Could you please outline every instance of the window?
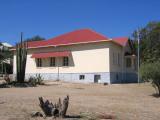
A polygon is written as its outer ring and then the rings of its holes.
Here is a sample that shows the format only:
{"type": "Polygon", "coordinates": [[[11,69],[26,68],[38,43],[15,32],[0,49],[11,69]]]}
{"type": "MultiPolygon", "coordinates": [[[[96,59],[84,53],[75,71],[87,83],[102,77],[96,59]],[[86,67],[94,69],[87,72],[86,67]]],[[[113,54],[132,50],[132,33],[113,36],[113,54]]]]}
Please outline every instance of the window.
{"type": "Polygon", "coordinates": [[[120,65],[120,53],[118,53],[117,60],[117,64],[120,65]]]}
{"type": "Polygon", "coordinates": [[[69,65],[69,61],[68,57],[63,57],[63,66],[68,66],[69,65]]]}
{"type": "Polygon", "coordinates": [[[51,57],[50,60],[50,66],[55,66],[55,57],[51,57]]]}
{"type": "Polygon", "coordinates": [[[137,66],[136,62],[136,59],[134,59],[134,69],[135,71],[137,69],[136,64],[137,66]]]}
{"type": "Polygon", "coordinates": [[[126,58],[126,67],[131,67],[131,58],[126,58]]]}
{"type": "Polygon", "coordinates": [[[94,83],[96,83],[101,82],[98,80],[101,80],[101,75],[94,75],[94,83]]]}
{"type": "Polygon", "coordinates": [[[119,80],[119,76],[117,72],[116,76],[116,80],[119,80]]]}
{"type": "Polygon", "coordinates": [[[42,67],[42,59],[40,58],[38,58],[36,64],[37,62],[37,67],[42,67]]]}
{"type": "Polygon", "coordinates": [[[120,58],[121,60],[120,56],[121,57],[120,54],[121,53],[114,53],[113,51],[113,64],[116,65],[120,65],[120,58]]]}
{"type": "Polygon", "coordinates": [[[115,64],[115,53],[113,51],[113,64],[115,64]]]}
{"type": "Polygon", "coordinates": [[[79,78],[79,80],[84,80],[85,79],[85,75],[80,75],[79,78]]]}

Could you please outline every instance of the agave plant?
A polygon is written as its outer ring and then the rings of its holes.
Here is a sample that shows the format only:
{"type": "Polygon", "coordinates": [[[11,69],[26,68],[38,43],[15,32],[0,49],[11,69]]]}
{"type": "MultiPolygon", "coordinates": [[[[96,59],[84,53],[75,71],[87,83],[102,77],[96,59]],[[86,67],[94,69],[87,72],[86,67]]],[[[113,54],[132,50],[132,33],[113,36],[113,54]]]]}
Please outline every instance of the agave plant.
{"type": "Polygon", "coordinates": [[[25,73],[26,65],[27,57],[27,53],[28,43],[27,42],[23,42],[22,37],[22,32],[21,34],[21,42],[16,45],[16,68],[17,72],[16,76],[17,82],[21,82],[20,83],[24,82],[25,78],[25,73]]]}

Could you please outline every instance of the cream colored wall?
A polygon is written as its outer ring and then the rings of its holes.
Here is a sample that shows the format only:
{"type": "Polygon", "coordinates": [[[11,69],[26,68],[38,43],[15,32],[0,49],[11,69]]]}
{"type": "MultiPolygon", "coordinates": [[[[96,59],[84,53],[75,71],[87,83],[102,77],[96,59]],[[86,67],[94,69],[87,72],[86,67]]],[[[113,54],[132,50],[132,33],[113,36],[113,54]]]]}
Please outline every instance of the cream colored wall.
{"type": "MultiPolygon", "coordinates": [[[[135,70],[134,65],[133,59],[137,59],[136,58],[135,56],[130,58],[132,58],[132,64],[131,68],[127,68],[126,65],[126,60],[127,56],[124,56],[125,52],[129,52],[130,54],[131,50],[128,43],[127,44],[125,47],[122,47],[117,45],[113,43],[109,43],[111,44],[110,47],[110,69],[111,67],[110,71],[113,72],[136,72],[136,68],[135,70]],[[119,53],[121,57],[120,58],[120,65],[116,64],[113,63],[113,51],[116,55],[119,53]]],[[[116,59],[117,61],[117,58],[116,59]]]]}
{"type": "Polygon", "coordinates": [[[120,46],[113,43],[110,43],[110,71],[113,72],[122,72],[122,67],[123,69],[122,65],[123,67],[123,59],[124,55],[123,54],[123,47],[120,46]],[[118,52],[120,56],[120,64],[117,63],[117,56],[118,52]],[[116,63],[113,63],[113,53],[114,53],[116,57],[115,58],[116,63]]]}
{"type": "MultiPolygon", "coordinates": [[[[34,58],[31,58],[32,53],[46,52],[57,51],[63,51],[67,50],[71,51],[71,55],[72,54],[69,58],[69,66],[66,67],[62,66],[62,58],[56,58],[56,61],[60,61],[59,69],[60,73],[84,73],[103,72],[109,72],[110,67],[109,62],[109,50],[110,42],[102,42],[100,43],[92,43],[76,45],[66,46],[59,47],[55,48],[55,47],[46,48],[36,49],[30,49],[28,52],[27,58],[26,73],[57,73],[58,71],[58,67],[49,67],[49,59],[43,59],[42,62],[43,66],[41,67],[36,67],[36,63],[34,58]]],[[[14,58],[14,66],[16,65],[15,59],[15,55],[14,58]]],[[[14,67],[14,73],[16,73],[16,68],[14,67]]]]}

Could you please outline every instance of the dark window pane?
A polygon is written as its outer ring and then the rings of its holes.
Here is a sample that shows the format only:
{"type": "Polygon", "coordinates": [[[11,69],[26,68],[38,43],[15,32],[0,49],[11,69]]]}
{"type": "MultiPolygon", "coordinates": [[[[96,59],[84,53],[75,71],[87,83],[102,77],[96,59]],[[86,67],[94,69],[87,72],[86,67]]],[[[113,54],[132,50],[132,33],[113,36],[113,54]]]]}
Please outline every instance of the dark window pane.
{"type": "Polygon", "coordinates": [[[84,80],[85,79],[85,75],[80,75],[79,78],[79,80],[84,80]]]}
{"type": "Polygon", "coordinates": [[[126,67],[131,67],[131,58],[126,58],[126,67]]]}
{"type": "Polygon", "coordinates": [[[42,65],[42,59],[40,58],[38,58],[36,62],[37,66],[37,67],[41,67],[42,65]]]}
{"type": "Polygon", "coordinates": [[[50,66],[55,66],[55,57],[51,57],[53,58],[50,58],[50,66]]]}
{"type": "Polygon", "coordinates": [[[69,61],[68,57],[63,57],[63,66],[68,66],[69,65],[69,61]]]}

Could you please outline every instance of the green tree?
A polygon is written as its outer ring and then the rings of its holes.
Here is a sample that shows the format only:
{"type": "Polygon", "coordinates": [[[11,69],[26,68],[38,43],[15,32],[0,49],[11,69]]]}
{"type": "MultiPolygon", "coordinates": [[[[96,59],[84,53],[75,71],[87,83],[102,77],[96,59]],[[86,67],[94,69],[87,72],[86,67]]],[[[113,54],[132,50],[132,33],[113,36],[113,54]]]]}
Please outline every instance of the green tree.
{"type": "MultiPolygon", "coordinates": [[[[140,46],[140,59],[141,63],[146,63],[155,62],[160,60],[160,22],[152,22],[148,23],[144,28],[139,29],[140,46]]],[[[132,36],[133,41],[134,39],[134,44],[137,49],[137,34],[135,30],[132,36]]]]}
{"type": "Polygon", "coordinates": [[[26,39],[25,41],[29,41],[27,42],[34,41],[41,41],[46,39],[38,35],[35,36],[34,36],[31,38],[26,39]]]}
{"type": "MultiPolygon", "coordinates": [[[[160,22],[150,22],[144,27],[140,29],[139,29],[140,47],[140,75],[143,81],[151,82],[154,87],[158,90],[159,96],[160,94],[160,60],[160,22]]],[[[137,48],[137,31],[134,31],[132,38],[134,41],[135,48],[137,48]]]]}
{"type": "Polygon", "coordinates": [[[156,90],[156,92],[157,90],[160,97],[160,69],[159,71],[160,67],[160,62],[158,61],[159,62],[150,63],[146,63],[141,65],[140,69],[140,73],[142,74],[140,74],[142,79],[148,82],[151,82],[153,86],[156,90]]]}
{"type": "Polygon", "coordinates": [[[7,62],[8,60],[12,60],[13,58],[13,53],[8,49],[3,49],[4,47],[2,43],[0,43],[1,48],[0,51],[0,72],[3,73],[12,73],[12,65],[7,62]]]}

